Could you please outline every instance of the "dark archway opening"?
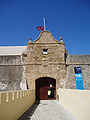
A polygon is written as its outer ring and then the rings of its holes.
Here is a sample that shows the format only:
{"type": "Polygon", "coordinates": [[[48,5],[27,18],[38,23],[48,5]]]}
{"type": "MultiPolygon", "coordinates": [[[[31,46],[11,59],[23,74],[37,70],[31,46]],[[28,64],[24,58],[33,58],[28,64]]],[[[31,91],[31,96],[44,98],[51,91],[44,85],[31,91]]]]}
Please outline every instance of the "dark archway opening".
{"type": "Polygon", "coordinates": [[[36,79],[36,100],[45,100],[52,99],[56,99],[56,80],[52,78],[46,77],[41,77],[43,78],[36,79]]]}

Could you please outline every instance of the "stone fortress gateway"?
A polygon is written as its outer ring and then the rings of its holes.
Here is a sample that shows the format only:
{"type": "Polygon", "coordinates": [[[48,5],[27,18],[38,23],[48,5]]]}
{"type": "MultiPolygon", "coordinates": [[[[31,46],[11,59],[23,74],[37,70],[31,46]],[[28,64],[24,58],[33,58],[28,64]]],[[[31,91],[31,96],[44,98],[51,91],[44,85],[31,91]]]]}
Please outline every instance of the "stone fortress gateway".
{"type": "Polygon", "coordinates": [[[35,41],[31,42],[31,38],[30,37],[28,44],[27,42],[27,46],[4,47],[0,47],[0,91],[7,91],[25,89],[34,89],[36,92],[36,99],[56,99],[58,98],[57,93],[59,88],[76,89],[75,71],[74,70],[75,67],[80,67],[82,72],[83,81],[83,85],[84,89],[86,89],[90,90],[90,55],[69,55],[66,49],[65,50],[65,45],[62,39],[63,38],[59,38],[62,40],[60,42],[57,40],[53,38],[52,34],[48,31],[42,31],[40,35],[35,41]]]}

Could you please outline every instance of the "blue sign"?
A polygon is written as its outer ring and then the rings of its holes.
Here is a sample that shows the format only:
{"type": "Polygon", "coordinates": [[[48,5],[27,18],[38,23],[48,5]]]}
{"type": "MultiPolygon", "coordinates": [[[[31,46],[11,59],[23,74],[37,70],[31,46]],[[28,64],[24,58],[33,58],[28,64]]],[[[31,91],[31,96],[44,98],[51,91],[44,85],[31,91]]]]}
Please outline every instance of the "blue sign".
{"type": "Polygon", "coordinates": [[[76,89],[84,90],[83,84],[83,80],[82,76],[81,67],[74,67],[75,75],[76,85],[76,89]]]}
{"type": "Polygon", "coordinates": [[[76,73],[82,73],[81,68],[82,67],[74,67],[75,74],[76,73]]]}

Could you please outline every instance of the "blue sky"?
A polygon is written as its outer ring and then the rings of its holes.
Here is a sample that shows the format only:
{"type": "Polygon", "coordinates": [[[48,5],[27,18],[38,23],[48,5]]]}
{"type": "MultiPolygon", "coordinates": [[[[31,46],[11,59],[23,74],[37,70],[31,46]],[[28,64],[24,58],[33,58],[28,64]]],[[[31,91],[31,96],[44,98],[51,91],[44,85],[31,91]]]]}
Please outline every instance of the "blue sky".
{"type": "Polygon", "coordinates": [[[40,33],[41,32],[36,29],[37,26],[42,26],[43,24],[43,18],[45,15],[46,21],[46,27],[48,31],[50,31],[55,39],[60,40],[60,36],[62,36],[65,43],[66,48],[70,54],[74,55],[75,54],[90,54],[90,1],[88,0],[0,0],[0,46],[26,46],[30,36],[33,42],[39,35],[40,33]]]}

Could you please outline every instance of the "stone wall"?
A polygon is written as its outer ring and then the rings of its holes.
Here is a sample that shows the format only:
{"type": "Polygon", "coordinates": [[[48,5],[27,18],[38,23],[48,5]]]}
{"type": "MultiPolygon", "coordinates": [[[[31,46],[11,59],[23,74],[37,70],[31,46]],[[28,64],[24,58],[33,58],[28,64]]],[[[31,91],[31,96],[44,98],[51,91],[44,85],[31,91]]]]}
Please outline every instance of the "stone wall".
{"type": "Polygon", "coordinates": [[[66,63],[67,67],[66,74],[66,88],[75,89],[76,89],[75,75],[74,71],[74,67],[81,67],[82,71],[83,80],[84,88],[84,89],[88,89],[86,90],[90,89],[90,55],[69,55],[67,58],[67,62],[66,63]]]}
{"type": "Polygon", "coordinates": [[[24,85],[23,89],[24,88],[26,87],[25,84],[26,84],[25,81],[23,73],[25,71],[24,69],[24,65],[21,64],[21,56],[17,55],[18,56],[0,56],[0,91],[5,91],[18,90],[22,89],[22,85],[23,87],[22,82],[24,85]]]}
{"type": "Polygon", "coordinates": [[[90,55],[68,55],[66,63],[69,64],[86,64],[90,65],[90,55]]]}
{"type": "MultiPolygon", "coordinates": [[[[60,42],[57,40],[53,38],[52,34],[48,31],[42,31],[40,35],[35,41],[31,42],[31,37],[27,45],[28,46],[12,48],[12,50],[10,47],[5,48],[4,53],[5,54],[1,54],[0,52],[0,91],[11,90],[27,89],[27,85],[25,84],[28,84],[28,87],[32,89],[35,89],[35,80],[42,77],[50,77],[56,79],[56,88],[65,88],[76,89],[76,85],[74,71],[74,67],[81,67],[82,69],[83,81],[84,85],[84,89],[90,89],[90,55],[69,55],[67,50],[65,49],[65,45],[61,37],[61,41],[60,42]],[[15,54],[16,53],[20,55],[9,55],[9,52],[14,49],[15,54]],[[9,51],[7,55],[5,55],[6,48],[7,49],[9,49],[9,51]],[[48,51],[47,52],[45,55],[43,52],[44,49],[48,51]],[[16,50],[17,52],[17,48],[18,48],[19,53],[15,52],[16,50]]],[[[3,47],[1,50],[3,51],[3,47]]]]}
{"type": "Polygon", "coordinates": [[[65,56],[65,46],[63,40],[61,43],[53,38],[50,32],[46,31],[45,31],[43,32],[42,32],[39,38],[32,43],[31,41],[28,42],[27,47],[27,56],[26,71],[26,75],[28,84],[30,89],[35,89],[35,80],[42,77],[50,77],[56,79],[56,91],[59,87],[64,88],[65,84],[64,80],[65,80],[64,78],[66,77],[66,73],[65,56]],[[43,53],[43,49],[47,49],[47,54],[45,54],[43,53]]]}
{"type": "Polygon", "coordinates": [[[12,56],[9,55],[7,56],[0,56],[0,65],[6,65],[4,64],[9,65],[14,65],[12,64],[16,65],[14,64],[18,65],[16,64],[21,64],[21,56],[19,55],[10,55],[12,56]]]}

